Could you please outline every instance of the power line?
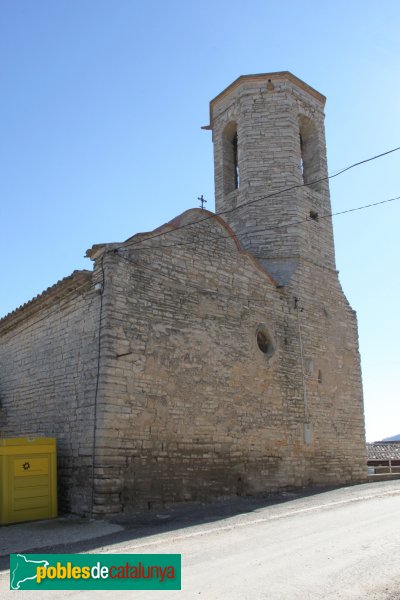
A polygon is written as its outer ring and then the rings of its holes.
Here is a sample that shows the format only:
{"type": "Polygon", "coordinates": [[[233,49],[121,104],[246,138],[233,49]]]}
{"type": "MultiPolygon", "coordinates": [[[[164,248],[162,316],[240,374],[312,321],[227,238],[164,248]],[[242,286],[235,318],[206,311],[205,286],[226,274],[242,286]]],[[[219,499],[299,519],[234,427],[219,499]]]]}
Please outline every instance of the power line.
{"type": "MultiPolygon", "coordinates": [[[[232,235],[214,235],[208,232],[206,237],[202,240],[198,238],[190,241],[173,243],[169,244],[164,244],[158,247],[156,246],[151,246],[143,248],[139,248],[140,252],[147,251],[163,250],[166,248],[193,245],[204,242],[209,244],[211,236],[212,240],[232,239],[232,235]]],[[[358,211],[399,200],[400,196],[392,198],[336,212],[318,215],[318,221],[324,219],[333,217],[352,212],[358,211]]],[[[263,228],[262,232],[275,230],[281,228],[290,226],[291,227],[306,222],[317,221],[311,217],[308,216],[303,219],[296,221],[263,228]]],[[[238,239],[252,233],[251,230],[242,234],[234,234],[238,239]]],[[[119,248],[127,247],[131,244],[127,244],[119,248]]],[[[117,250],[116,248],[110,251],[111,252],[117,250]]]]}
{"type": "Polygon", "coordinates": [[[325,215],[323,215],[319,218],[324,218],[336,216],[348,213],[357,211],[376,206],[395,201],[400,199],[400,195],[396,197],[377,202],[353,208],[338,212],[325,215]]]}
{"type": "Polygon", "coordinates": [[[357,162],[350,165],[331,175],[326,176],[307,183],[298,184],[272,192],[269,194],[254,199],[227,210],[214,214],[210,214],[195,221],[181,225],[177,227],[148,236],[135,242],[128,242],[123,244],[124,247],[137,245],[149,240],[155,239],[185,228],[194,226],[218,216],[224,215],[246,207],[262,200],[268,199],[290,191],[304,187],[309,187],[318,183],[332,179],[356,167],[378,159],[382,157],[400,150],[400,146],[368,158],[357,162]]]}
{"type": "MultiPolygon", "coordinates": [[[[246,308],[252,306],[255,308],[265,309],[264,305],[257,302],[252,299],[251,295],[243,296],[230,293],[224,293],[217,289],[212,289],[184,280],[179,279],[179,272],[176,277],[168,274],[142,263],[127,257],[120,253],[118,248],[113,248],[115,249],[108,251],[118,258],[136,266],[140,270],[146,271],[159,278],[162,278],[180,287],[183,294],[188,298],[192,296],[196,296],[200,292],[214,295],[218,298],[239,302],[246,308]],[[186,291],[188,288],[194,290],[192,293],[186,291]]],[[[400,199],[400,195],[396,197],[357,207],[323,215],[318,218],[322,219],[349,213],[395,201],[400,199]]],[[[301,222],[314,220],[309,217],[301,221],[301,222]]],[[[154,251],[154,248],[139,249],[142,250],[150,250],[154,251]]],[[[231,236],[218,236],[222,238],[226,238],[231,236]]],[[[171,244],[166,247],[175,246],[175,244],[171,244]]],[[[165,246],[156,249],[162,250],[165,246]]],[[[264,302],[260,297],[259,302],[264,302]]],[[[181,274],[185,277],[185,271],[181,274]]]]}
{"type": "Polygon", "coordinates": [[[102,276],[99,309],[99,318],[97,348],[97,357],[96,378],[94,394],[93,411],[93,426],[92,449],[91,487],[90,512],[90,517],[93,518],[94,510],[94,490],[95,486],[96,464],[97,429],[98,397],[100,378],[100,371],[102,346],[101,342],[103,323],[103,297],[105,284],[104,255],[101,258],[101,270],[102,276]]]}
{"type": "MultiPolygon", "coordinates": [[[[248,304],[250,297],[230,294],[225,294],[217,290],[213,290],[187,281],[182,281],[176,277],[170,275],[127,257],[119,253],[119,248],[115,248],[109,251],[119,258],[136,266],[140,269],[142,269],[174,283],[175,285],[184,286],[184,288],[191,288],[201,292],[214,294],[222,298],[226,298],[231,300],[244,301],[248,304]]],[[[397,197],[358,207],[324,215],[318,218],[326,218],[360,210],[371,207],[395,201],[400,199],[400,196],[397,197]]],[[[252,301],[253,306],[263,308],[262,306],[252,301]]],[[[313,220],[308,217],[306,220],[309,221],[313,220]]],[[[150,250],[150,248],[140,250],[150,250]]],[[[189,296],[193,294],[185,294],[189,296]]],[[[226,238],[227,236],[220,236],[226,238]]]]}

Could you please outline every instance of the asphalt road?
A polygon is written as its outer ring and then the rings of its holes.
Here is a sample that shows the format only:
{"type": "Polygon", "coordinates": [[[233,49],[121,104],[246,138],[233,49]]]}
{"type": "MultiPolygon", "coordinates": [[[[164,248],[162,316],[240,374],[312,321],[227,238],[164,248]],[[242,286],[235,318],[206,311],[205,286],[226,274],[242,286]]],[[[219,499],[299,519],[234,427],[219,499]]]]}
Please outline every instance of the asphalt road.
{"type": "MultiPolygon", "coordinates": [[[[400,480],[337,489],[303,497],[286,497],[287,501],[283,503],[252,506],[251,511],[213,521],[205,519],[195,525],[179,526],[154,534],[150,528],[141,538],[132,530],[122,537],[117,533],[92,541],[90,553],[182,553],[182,591],[168,592],[143,592],[139,591],[119,592],[55,592],[24,591],[24,599],[59,598],[77,599],[117,597],[122,600],[131,599],[148,599],[262,600],[309,600],[361,598],[371,600],[400,600],[400,480]]],[[[4,589],[8,584],[8,573],[4,571],[0,575],[0,598],[9,599],[16,593],[4,589]]]]}

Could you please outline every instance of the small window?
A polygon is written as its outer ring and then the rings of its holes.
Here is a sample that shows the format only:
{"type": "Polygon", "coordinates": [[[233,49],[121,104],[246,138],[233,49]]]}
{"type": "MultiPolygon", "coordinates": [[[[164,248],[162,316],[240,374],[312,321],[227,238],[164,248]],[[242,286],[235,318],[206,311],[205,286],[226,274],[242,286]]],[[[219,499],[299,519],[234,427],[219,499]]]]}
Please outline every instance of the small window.
{"type": "Polygon", "coordinates": [[[312,183],[319,180],[321,176],[320,165],[320,150],[316,128],[313,122],[308,118],[303,115],[299,115],[299,138],[300,160],[300,168],[304,184],[316,190],[320,190],[320,182],[316,183],[312,183]]]}
{"type": "Polygon", "coordinates": [[[239,153],[239,142],[237,130],[237,124],[234,122],[229,122],[223,130],[222,150],[223,148],[223,184],[224,194],[227,194],[239,188],[240,184],[239,153]]]}
{"type": "Polygon", "coordinates": [[[240,178],[238,162],[238,138],[237,131],[234,136],[232,141],[233,149],[234,167],[234,171],[235,189],[239,189],[240,178]]]}
{"type": "Polygon", "coordinates": [[[301,133],[299,134],[300,150],[300,165],[303,182],[304,182],[304,146],[303,139],[301,133]]]}
{"type": "Polygon", "coordinates": [[[313,374],[314,370],[314,364],[312,358],[306,358],[305,362],[305,366],[307,374],[307,375],[311,376],[313,374]]]}
{"type": "Polygon", "coordinates": [[[275,350],[275,345],[272,337],[265,325],[259,325],[256,331],[256,339],[257,345],[260,351],[268,357],[270,357],[274,354],[275,350]]]}

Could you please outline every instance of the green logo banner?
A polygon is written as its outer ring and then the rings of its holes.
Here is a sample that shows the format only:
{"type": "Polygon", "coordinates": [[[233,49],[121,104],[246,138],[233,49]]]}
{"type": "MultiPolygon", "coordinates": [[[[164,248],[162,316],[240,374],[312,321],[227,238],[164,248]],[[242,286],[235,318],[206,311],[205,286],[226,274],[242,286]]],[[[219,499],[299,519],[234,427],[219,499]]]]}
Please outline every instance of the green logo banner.
{"type": "Polygon", "coordinates": [[[10,554],[10,589],[15,590],[154,590],[181,590],[181,554],[44,554],[10,554]]]}

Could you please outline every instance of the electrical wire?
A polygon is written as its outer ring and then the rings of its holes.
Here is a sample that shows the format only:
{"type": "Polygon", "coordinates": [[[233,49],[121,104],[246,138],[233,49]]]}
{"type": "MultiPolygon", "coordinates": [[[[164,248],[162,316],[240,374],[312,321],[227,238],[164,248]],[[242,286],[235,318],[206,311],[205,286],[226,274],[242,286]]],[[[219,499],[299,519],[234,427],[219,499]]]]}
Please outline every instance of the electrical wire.
{"type": "Polygon", "coordinates": [[[103,296],[105,284],[104,255],[101,258],[101,266],[102,280],[101,285],[102,287],[100,295],[99,318],[97,353],[97,360],[96,377],[94,397],[93,424],[92,453],[91,485],[90,516],[92,519],[94,512],[94,492],[95,482],[96,456],[97,434],[97,416],[98,394],[100,377],[101,347],[101,337],[103,321],[103,296]]]}
{"type": "MultiPolygon", "coordinates": [[[[280,228],[296,226],[305,222],[317,222],[321,220],[337,216],[370,208],[399,200],[400,196],[395,197],[372,203],[348,209],[342,211],[334,212],[318,215],[317,219],[308,216],[300,220],[287,223],[279,224],[269,227],[262,228],[260,231],[264,232],[269,231],[273,231],[280,228]]],[[[202,241],[200,238],[200,232],[197,232],[198,238],[189,241],[167,244],[163,244],[159,246],[151,246],[137,249],[141,252],[148,251],[153,252],[157,250],[162,251],[166,248],[172,248],[182,246],[194,245],[203,242],[209,244],[211,237],[211,241],[217,240],[232,239],[232,235],[215,235],[208,231],[202,241]]],[[[239,238],[247,236],[253,232],[250,230],[245,233],[235,233],[235,237],[239,238]]],[[[130,246],[129,242],[128,244],[117,247],[120,248],[125,248],[130,246]]],[[[115,248],[108,251],[106,252],[111,252],[115,251],[115,248]]]]}
{"type": "Polygon", "coordinates": [[[217,216],[225,215],[249,206],[263,200],[278,196],[287,192],[304,187],[308,187],[335,178],[348,171],[356,167],[378,159],[400,150],[400,146],[352,164],[334,173],[307,183],[298,184],[272,192],[269,194],[250,200],[239,205],[215,214],[208,215],[196,221],[190,222],[168,230],[159,232],[136,241],[122,243],[121,246],[133,246],[141,244],[146,241],[161,237],[182,229],[198,225],[217,216]]]}

